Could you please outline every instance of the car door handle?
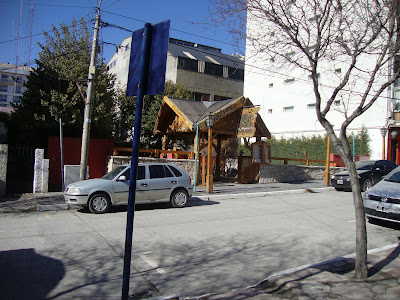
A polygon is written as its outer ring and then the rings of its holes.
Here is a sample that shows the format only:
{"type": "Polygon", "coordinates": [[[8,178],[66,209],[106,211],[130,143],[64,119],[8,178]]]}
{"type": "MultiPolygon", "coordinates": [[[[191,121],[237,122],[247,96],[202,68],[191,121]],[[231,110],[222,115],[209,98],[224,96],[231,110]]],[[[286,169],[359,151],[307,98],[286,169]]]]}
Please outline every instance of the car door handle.
{"type": "Polygon", "coordinates": [[[172,184],[177,184],[177,181],[171,181],[172,184]]]}
{"type": "Polygon", "coordinates": [[[145,187],[149,184],[144,183],[142,183],[141,186],[145,187]]]}

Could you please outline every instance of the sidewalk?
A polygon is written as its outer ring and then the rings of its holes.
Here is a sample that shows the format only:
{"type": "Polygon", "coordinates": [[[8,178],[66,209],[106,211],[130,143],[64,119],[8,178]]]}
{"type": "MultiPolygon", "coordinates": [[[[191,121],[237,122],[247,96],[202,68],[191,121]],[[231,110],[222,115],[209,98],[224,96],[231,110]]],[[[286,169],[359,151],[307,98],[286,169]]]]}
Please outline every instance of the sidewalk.
{"type": "Polygon", "coordinates": [[[291,269],[269,277],[257,284],[248,288],[218,295],[207,295],[191,298],[185,298],[192,300],[197,299],[201,300],[242,299],[264,300],[271,299],[358,299],[362,300],[373,299],[400,299],[400,244],[394,244],[378,249],[368,251],[368,262],[369,276],[367,280],[363,281],[354,279],[354,270],[355,256],[351,255],[311,265],[291,269]]]}

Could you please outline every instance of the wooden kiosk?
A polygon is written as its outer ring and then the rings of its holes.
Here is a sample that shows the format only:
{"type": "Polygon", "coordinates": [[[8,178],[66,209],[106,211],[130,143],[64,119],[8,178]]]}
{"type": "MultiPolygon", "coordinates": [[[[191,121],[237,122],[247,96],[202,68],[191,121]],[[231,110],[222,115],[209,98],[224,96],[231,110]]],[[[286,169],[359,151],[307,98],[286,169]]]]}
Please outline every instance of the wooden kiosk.
{"type": "MultiPolygon", "coordinates": [[[[254,106],[249,99],[243,97],[212,102],[177,99],[172,99],[164,96],[162,104],[158,114],[154,130],[154,134],[163,135],[163,144],[162,149],[166,150],[176,139],[184,137],[191,137],[194,141],[194,153],[198,153],[207,147],[207,157],[211,157],[213,151],[216,157],[215,174],[216,179],[220,177],[221,144],[224,139],[243,137],[245,141],[245,145],[248,145],[249,139],[255,136],[257,141],[261,142],[261,138],[264,137],[269,139],[271,135],[258,113],[258,109],[254,110],[254,106]]],[[[208,168],[211,169],[211,159],[208,159],[208,168]]],[[[256,158],[255,163],[259,162],[256,158]]],[[[261,154],[266,152],[261,151],[261,154]]]]}

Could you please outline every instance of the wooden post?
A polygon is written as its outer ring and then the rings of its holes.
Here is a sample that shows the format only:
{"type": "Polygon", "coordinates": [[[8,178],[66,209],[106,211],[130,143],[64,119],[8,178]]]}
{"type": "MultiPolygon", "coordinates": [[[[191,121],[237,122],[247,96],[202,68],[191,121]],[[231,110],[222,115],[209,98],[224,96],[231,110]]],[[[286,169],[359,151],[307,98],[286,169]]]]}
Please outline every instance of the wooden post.
{"type": "MultiPolygon", "coordinates": [[[[162,150],[166,150],[167,139],[167,135],[164,135],[162,139],[162,150]]],[[[163,154],[162,153],[161,158],[164,158],[165,156],[165,154],[163,154]]]]}
{"type": "Polygon", "coordinates": [[[206,184],[206,158],[204,155],[202,158],[202,186],[205,186],[206,184]]]}
{"type": "Polygon", "coordinates": [[[385,136],[383,136],[382,143],[382,160],[385,160],[385,153],[386,155],[385,150],[386,152],[385,145],[385,136]]]}
{"type": "Polygon", "coordinates": [[[217,139],[216,160],[216,172],[215,177],[219,179],[220,178],[221,160],[221,139],[219,136],[217,139]]]}
{"type": "Polygon", "coordinates": [[[242,182],[243,174],[243,169],[242,171],[243,165],[243,151],[241,150],[239,154],[238,161],[238,173],[237,178],[238,176],[238,182],[242,182]]]}
{"type": "Polygon", "coordinates": [[[208,193],[212,193],[213,191],[213,184],[212,165],[212,128],[209,128],[208,131],[208,150],[207,169],[207,173],[206,192],[208,193]]]}
{"type": "Polygon", "coordinates": [[[330,184],[330,138],[328,134],[327,138],[327,142],[326,159],[326,165],[324,177],[324,182],[326,186],[329,186],[330,184]]]}

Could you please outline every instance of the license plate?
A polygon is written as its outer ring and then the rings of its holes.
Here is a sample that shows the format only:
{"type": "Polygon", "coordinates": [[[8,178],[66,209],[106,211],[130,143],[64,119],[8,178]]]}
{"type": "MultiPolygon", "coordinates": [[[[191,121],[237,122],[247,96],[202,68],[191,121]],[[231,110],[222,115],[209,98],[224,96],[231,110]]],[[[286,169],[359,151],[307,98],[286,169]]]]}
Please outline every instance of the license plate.
{"type": "Polygon", "coordinates": [[[389,212],[387,207],[381,206],[376,206],[376,210],[380,212],[388,213],[389,212]]]}
{"type": "Polygon", "coordinates": [[[337,184],[343,185],[341,184],[343,184],[343,180],[337,180],[337,184]]]}

